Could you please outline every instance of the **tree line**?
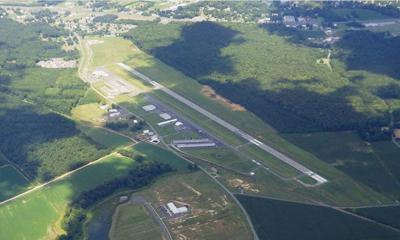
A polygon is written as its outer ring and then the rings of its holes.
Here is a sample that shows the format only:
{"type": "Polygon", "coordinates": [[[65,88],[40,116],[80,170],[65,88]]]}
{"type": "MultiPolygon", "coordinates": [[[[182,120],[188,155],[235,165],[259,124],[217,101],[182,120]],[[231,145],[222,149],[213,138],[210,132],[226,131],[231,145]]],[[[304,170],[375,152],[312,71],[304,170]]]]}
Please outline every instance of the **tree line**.
{"type": "Polygon", "coordinates": [[[62,221],[62,228],[67,232],[57,238],[60,240],[70,240],[81,239],[83,236],[83,226],[88,217],[89,209],[100,200],[105,198],[122,189],[136,190],[149,184],[157,177],[173,170],[169,165],[155,162],[146,162],[136,167],[129,172],[127,176],[121,177],[104,183],[91,190],[82,193],[70,203],[62,221]]]}

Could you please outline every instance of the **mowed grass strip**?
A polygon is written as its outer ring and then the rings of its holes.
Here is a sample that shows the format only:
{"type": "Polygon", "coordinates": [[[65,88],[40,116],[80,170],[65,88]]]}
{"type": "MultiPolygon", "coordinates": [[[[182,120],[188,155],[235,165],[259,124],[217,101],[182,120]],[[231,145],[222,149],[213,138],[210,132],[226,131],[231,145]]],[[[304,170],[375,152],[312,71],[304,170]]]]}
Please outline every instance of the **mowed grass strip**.
{"type": "Polygon", "coordinates": [[[150,240],[163,239],[158,225],[154,221],[149,214],[143,205],[135,204],[128,204],[119,207],[117,211],[116,216],[113,223],[114,227],[110,235],[110,240],[128,240],[132,239],[139,240],[150,240]]]}
{"type": "Polygon", "coordinates": [[[101,128],[91,127],[80,125],[79,128],[89,137],[96,142],[100,144],[109,148],[114,148],[120,146],[126,145],[133,142],[128,138],[114,133],[101,128]]]}

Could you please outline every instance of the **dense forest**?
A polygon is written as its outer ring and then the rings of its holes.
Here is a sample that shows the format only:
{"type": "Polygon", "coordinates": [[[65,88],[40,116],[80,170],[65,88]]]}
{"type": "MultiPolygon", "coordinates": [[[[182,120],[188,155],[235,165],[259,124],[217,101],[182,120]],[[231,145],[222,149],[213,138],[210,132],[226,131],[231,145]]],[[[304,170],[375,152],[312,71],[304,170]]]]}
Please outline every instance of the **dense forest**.
{"type": "Polygon", "coordinates": [[[24,25],[8,19],[2,18],[0,21],[1,28],[0,29],[0,65],[2,69],[2,76],[7,69],[9,74],[11,72],[17,72],[14,70],[22,70],[26,67],[33,66],[39,61],[54,57],[63,57],[69,54],[61,49],[61,45],[55,41],[43,41],[44,38],[55,38],[66,34],[66,32],[55,28],[43,23],[36,23],[24,25]]]}
{"type": "MultiPolygon", "coordinates": [[[[131,30],[125,37],[133,41],[137,46],[202,83],[212,86],[217,92],[233,102],[241,104],[280,131],[285,133],[318,131],[357,130],[364,136],[374,136],[369,140],[389,138],[386,134],[377,134],[376,130],[389,124],[390,118],[388,102],[392,99],[382,98],[382,91],[388,87],[399,86],[397,78],[399,64],[395,61],[399,42],[398,38],[387,34],[368,32],[348,31],[340,41],[332,47],[333,57],[329,66],[318,63],[319,59],[324,59],[329,54],[327,50],[293,41],[293,32],[282,33],[274,31],[264,25],[231,23],[219,24],[207,22],[188,24],[175,23],[165,25],[153,24],[131,30]],[[380,60],[372,60],[376,54],[380,60]]],[[[394,105],[390,107],[396,112],[399,106],[394,105]]],[[[388,97],[398,98],[392,94],[388,97]]]]}
{"type": "Polygon", "coordinates": [[[0,114],[1,118],[0,125],[0,143],[1,141],[0,150],[5,156],[22,170],[22,172],[32,180],[38,180],[45,181],[50,179],[83,163],[94,160],[108,153],[108,149],[96,143],[81,133],[77,127],[75,122],[60,115],[47,111],[40,107],[25,103],[15,97],[11,97],[0,93],[1,102],[0,107],[0,114]]]}
{"type": "Polygon", "coordinates": [[[48,69],[35,66],[38,61],[56,57],[68,57],[77,58],[76,53],[65,52],[57,41],[58,37],[68,34],[63,30],[56,29],[45,23],[37,24],[21,24],[8,19],[0,19],[0,117],[0,151],[32,181],[46,181],[69,170],[107,154],[110,150],[92,140],[81,132],[75,122],[57,113],[68,114],[84,95],[88,87],[76,75],[76,69],[48,69]]]}
{"type": "Polygon", "coordinates": [[[150,184],[153,179],[165,173],[172,171],[172,169],[169,165],[153,162],[144,162],[129,172],[127,176],[121,177],[102,184],[93,189],[83,193],[76,197],[69,206],[62,222],[62,226],[66,233],[62,235],[57,239],[62,240],[70,240],[81,239],[83,235],[83,226],[86,220],[87,220],[88,210],[94,204],[99,201],[121,189],[127,189],[134,190],[150,184]]]}

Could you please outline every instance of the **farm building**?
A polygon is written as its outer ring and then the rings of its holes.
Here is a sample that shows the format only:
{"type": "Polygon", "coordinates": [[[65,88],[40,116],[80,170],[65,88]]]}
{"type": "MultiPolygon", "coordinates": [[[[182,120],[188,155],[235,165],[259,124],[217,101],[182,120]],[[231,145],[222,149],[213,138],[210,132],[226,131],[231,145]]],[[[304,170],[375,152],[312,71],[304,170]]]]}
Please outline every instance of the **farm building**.
{"type": "Polygon", "coordinates": [[[176,206],[173,202],[169,202],[171,203],[167,203],[167,209],[168,209],[171,216],[173,215],[177,215],[186,213],[188,212],[188,208],[187,206],[177,207],[176,206]]]}

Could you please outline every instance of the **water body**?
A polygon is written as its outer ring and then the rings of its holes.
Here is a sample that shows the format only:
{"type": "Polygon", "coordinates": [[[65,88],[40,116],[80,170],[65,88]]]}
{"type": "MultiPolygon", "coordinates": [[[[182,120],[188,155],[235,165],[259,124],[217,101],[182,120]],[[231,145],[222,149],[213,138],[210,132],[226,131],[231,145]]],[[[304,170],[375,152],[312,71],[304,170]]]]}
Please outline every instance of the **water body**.
{"type": "Polygon", "coordinates": [[[89,240],[109,240],[108,234],[111,228],[112,224],[112,217],[116,207],[118,206],[118,197],[113,199],[105,202],[100,205],[95,209],[93,217],[87,227],[88,237],[89,240]]]}

